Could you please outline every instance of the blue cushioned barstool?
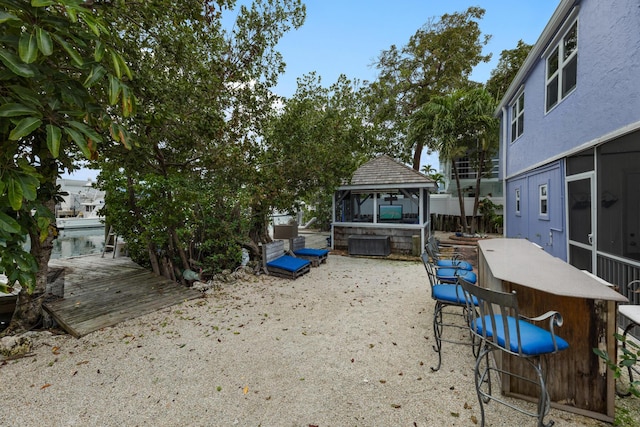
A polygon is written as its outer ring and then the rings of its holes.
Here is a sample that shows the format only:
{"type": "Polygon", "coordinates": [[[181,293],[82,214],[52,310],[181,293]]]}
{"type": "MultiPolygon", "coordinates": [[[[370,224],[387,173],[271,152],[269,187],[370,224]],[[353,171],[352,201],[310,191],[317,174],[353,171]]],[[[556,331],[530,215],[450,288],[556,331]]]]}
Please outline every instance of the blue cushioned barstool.
{"type": "Polygon", "coordinates": [[[427,273],[431,290],[431,297],[435,300],[435,304],[433,318],[433,326],[435,341],[434,349],[438,355],[438,363],[436,367],[430,367],[434,371],[440,370],[442,360],[442,341],[457,344],[472,344],[474,357],[476,355],[480,342],[473,334],[470,341],[447,339],[443,338],[444,326],[455,328],[468,332],[468,320],[469,318],[462,288],[455,283],[444,283],[438,280],[434,266],[430,263],[428,254],[424,252],[421,257],[427,273]],[[458,314],[462,316],[463,320],[459,322],[451,322],[445,323],[444,318],[444,314],[458,314]],[[449,307],[453,307],[458,311],[455,313],[445,313],[445,309],[449,307]]]}
{"type": "Polygon", "coordinates": [[[429,256],[437,267],[453,268],[471,271],[474,267],[469,262],[459,259],[460,254],[453,252],[450,259],[443,259],[442,255],[438,249],[438,242],[433,236],[428,239],[425,249],[429,256]]]}
{"type": "Polygon", "coordinates": [[[445,283],[456,284],[459,277],[471,283],[477,283],[477,278],[476,274],[472,271],[458,269],[452,268],[436,268],[436,276],[439,281],[445,283]]]}
{"type": "Polygon", "coordinates": [[[537,418],[538,426],[552,426],[554,421],[545,424],[544,419],[550,408],[550,399],[545,382],[545,374],[542,368],[542,361],[545,356],[567,349],[569,345],[565,340],[555,334],[555,327],[562,326],[562,317],[557,311],[551,311],[534,318],[528,318],[519,314],[516,292],[509,293],[485,289],[460,279],[459,283],[464,292],[466,304],[471,309],[472,318],[469,324],[472,334],[482,340],[482,347],[477,357],[475,367],[475,384],[481,411],[481,426],[484,426],[485,418],[484,403],[494,400],[527,415],[537,418]],[[507,376],[534,384],[540,388],[537,412],[532,412],[491,393],[491,371],[499,373],[503,377],[507,376]],[[519,374],[505,370],[504,363],[499,366],[489,363],[489,354],[497,349],[525,360],[535,371],[535,379],[526,378],[519,374]],[[537,327],[533,322],[544,321],[548,321],[548,328],[537,327]]]}

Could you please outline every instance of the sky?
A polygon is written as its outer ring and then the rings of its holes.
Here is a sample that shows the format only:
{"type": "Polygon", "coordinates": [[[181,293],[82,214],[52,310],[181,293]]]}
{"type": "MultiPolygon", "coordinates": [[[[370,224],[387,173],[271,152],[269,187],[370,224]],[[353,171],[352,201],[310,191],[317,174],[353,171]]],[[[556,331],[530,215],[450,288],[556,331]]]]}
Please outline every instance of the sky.
{"type": "MultiPolygon", "coordinates": [[[[521,39],[528,44],[535,43],[561,0],[479,0],[475,1],[453,0],[305,0],[307,15],[304,25],[299,30],[290,30],[281,40],[277,47],[282,54],[287,65],[285,73],[280,78],[275,90],[278,95],[289,97],[296,91],[297,78],[314,71],[321,77],[323,86],[330,86],[342,73],[352,80],[371,81],[376,80],[377,72],[373,66],[382,51],[394,45],[400,48],[408,43],[410,37],[432,18],[437,19],[445,13],[462,12],[471,6],[481,6],[486,12],[479,25],[483,34],[491,35],[491,39],[483,50],[484,54],[492,53],[491,62],[476,66],[471,76],[472,80],[485,83],[496,66],[502,50],[515,48],[521,39]]],[[[70,177],[76,179],[95,178],[97,171],[81,170],[70,177]]],[[[422,159],[422,165],[429,164],[436,168],[440,166],[436,155],[426,156],[426,149],[422,159]]],[[[250,0],[242,0],[238,3],[250,4],[250,0]]]]}
{"type": "Polygon", "coordinates": [[[502,50],[515,48],[519,39],[529,44],[535,43],[558,5],[560,0],[487,0],[481,1],[443,0],[306,0],[307,16],[305,23],[300,29],[291,31],[285,35],[278,46],[287,64],[287,69],[276,89],[277,94],[290,97],[296,90],[296,78],[315,70],[323,79],[323,85],[327,86],[335,82],[340,74],[345,74],[348,78],[374,81],[378,71],[372,65],[383,51],[394,45],[401,47],[407,44],[411,36],[432,18],[437,19],[445,13],[464,12],[469,6],[481,6],[486,12],[480,23],[481,32],[492,36],[483,53],[493,55],[490,63],[478,65],[471,76],[473,80],[484,83],[488,80],[491,70],[495,68],[502,50]]]}

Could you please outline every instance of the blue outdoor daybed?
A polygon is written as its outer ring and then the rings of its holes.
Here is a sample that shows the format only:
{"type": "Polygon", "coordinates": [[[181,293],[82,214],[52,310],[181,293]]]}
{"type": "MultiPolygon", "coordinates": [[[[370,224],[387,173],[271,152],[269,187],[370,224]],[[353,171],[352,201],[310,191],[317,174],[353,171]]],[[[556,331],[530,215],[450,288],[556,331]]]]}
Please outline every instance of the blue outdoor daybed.
{"type": "Polygon", "coordinates": [[[290,252],[292,252],[294,256],[310,261],[313,267],[318,267],[322,263],[326,262],[328,257],[329,251],[330,250],[324,249],[306,248],[305,237],[303,236],[299,236],[290,239],[290,252]]]}
{"type": "Polygon", "coordinates": [[[263,269],[267,274],[282,277],[294,279],[310,271],[311,262],[294,256],[284,254],[284,241],[280,240],[276,241],[262,245],[263,269]]]}

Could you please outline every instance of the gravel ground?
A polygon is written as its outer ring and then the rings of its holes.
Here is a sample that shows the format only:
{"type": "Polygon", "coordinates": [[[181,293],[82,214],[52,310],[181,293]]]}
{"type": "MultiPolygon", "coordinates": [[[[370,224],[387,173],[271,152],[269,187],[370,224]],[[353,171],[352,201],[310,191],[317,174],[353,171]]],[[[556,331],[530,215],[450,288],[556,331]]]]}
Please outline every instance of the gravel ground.
{"type": "MultiPolygon", "coordinates": [[[[190,301],[76,339],[66,335],[37,334],[29,357],[0,362],[0,394],[3,406],[0,416],[1,426],[458,426],[479,426],[480,413],[473,384],[473,357],[469,347],[444,343],[442,370],[434,373],[430,368],[437,362],[431,325],[433,306],[423,265],[417,262],[378,260],[330,255],[328,262],[295,281],[260,276],[207,292],[206,298],[190,301]]],[[[486,407],[488,426],[535,426],[535,420],[493,402],[486,407]]],[[[608,424],[553,409],[549,417],[559,426],[603,426],[608,424]]]]}

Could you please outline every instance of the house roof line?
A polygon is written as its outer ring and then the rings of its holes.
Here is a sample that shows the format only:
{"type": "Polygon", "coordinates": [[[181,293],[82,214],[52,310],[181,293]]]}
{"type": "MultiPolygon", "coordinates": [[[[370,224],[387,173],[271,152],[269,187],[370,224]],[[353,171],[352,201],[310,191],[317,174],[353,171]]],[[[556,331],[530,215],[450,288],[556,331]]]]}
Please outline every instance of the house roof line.
{"type": "Polygon", "coordinates": [[[358,168],[350,179],[346,181],[338,188],[342,190],[349,189],[388,189],[411,188],[435,188],[436,186],[434,181],[424,174],[394,159],[387,155],[381,155],[365,163],[358,168]]]}
{"type": "Polygon", "coordinates": [[[562,26],[567,16],[573,8],[579,6],[580,0],[562,0],[558,6],[538,39],[529,53],[504,95],[498,106],[494,111],[494,116],[498,116],[502,113],[502,108],[506,106],[512,98],[518,91],[520,87],[542,54],[548,47],[548,45],[554,38],[558,29],[562,26]]]}

